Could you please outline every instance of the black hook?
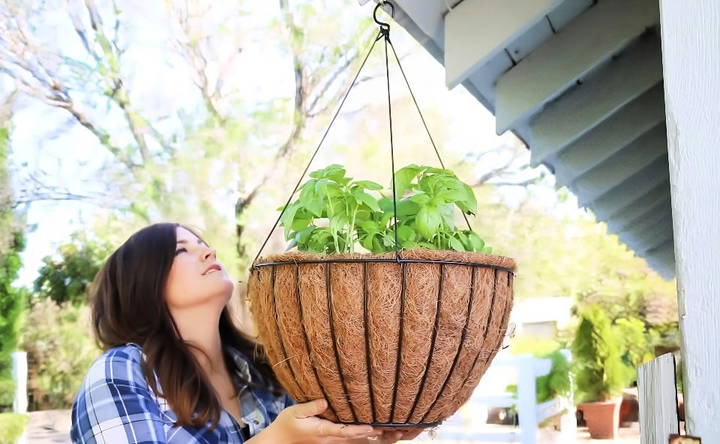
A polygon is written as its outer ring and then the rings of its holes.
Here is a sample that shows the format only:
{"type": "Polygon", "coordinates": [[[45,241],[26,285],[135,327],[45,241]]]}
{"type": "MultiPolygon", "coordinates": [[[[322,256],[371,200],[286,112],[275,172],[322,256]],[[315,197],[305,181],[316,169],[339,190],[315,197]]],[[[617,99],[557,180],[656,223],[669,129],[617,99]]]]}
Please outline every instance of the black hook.
{"type": "Polygon", "coordinates": [[[390,24],[385,22],[380,21],[377,17],[377,13],[380,8],[385,5],[390,5],[390,14],[391,18],[394,17],[394,7],[392,3],[388,1],[384,0],[377,4],[374,10],[373,15],[374,20],[380,27],[383,32],[388,32],[390,28],[390,24]]]}

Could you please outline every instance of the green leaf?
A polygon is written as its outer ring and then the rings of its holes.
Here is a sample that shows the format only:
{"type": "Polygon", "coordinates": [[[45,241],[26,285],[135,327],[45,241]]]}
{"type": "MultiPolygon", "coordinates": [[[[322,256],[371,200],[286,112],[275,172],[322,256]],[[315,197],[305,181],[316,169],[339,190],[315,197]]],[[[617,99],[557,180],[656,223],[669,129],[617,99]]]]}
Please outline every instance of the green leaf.
{"type": "Polygon", "coordinates": [[[378,200],[378,203],[383,212],[388,213],[394,212],[393,211],[393,200],[387,197],[383,197],[378,200]]]}
{"type": "Polygon", "coordinates": [[[349,225],[349,221],[345,215],[337,215],[330,219],[330,229],[336,232],[340,232],[344,228],[345,228],[349,225]]]}
{"type": "Polygon", "coordinates": [[[374,236],[372,242],[372,247],[371,252],[376,253],[380,253],[387,252],[392,250],[392,248],[386,248],[383,243],[380,237],[376,236],[374,236]]]}
{"type": "Polygon", "coordinates": [[[412,241],[408,241],[404,242],[401,242],[401,247],[404,249],[409,249],[418,248],[419,246],[420,245],[416,242],[412,241]]]}
{"type": "Polygon", "coordinates": [[[402,219],[406,219],[416,215],[421,207],[414,202],[410,200],[404,199],[398,203],[398,217],[402,219]]]}
{"type": "Polygon", "coordinates": [[[454,237],[459,240],[462,244],[466,252],[467,251],[474,251],[474,250],[468,236],[465,231],[462,231],[454,233],[454,237]]]}
{"type": "Polygon", "coordinates": [[[467,208],[462,210],[469,214],[475,214],[477,211],[477,200],[474,193],[473,189],[467,184],[463,183],[465,189],[468,196],[466,203],[467,208]]]}
{"type": "Polygon", "coordinates": [[[447,204],[438,207],[443,221],[444,225],[450,229],[455,229],[455,217],[454,206],[447,204]]]}
{"type": "Polygon", "coordinates": [[[452,177],[456,177],[454,173],[451,170],[433,167],[422,167],[427,175],[427,173],[429,173],[439,175],[446,175],[452,177]]]}
{"type": "Polygon", "coordinates": [[[324,253],[334,248],[333,243],[333,237],[331,233],[327,227],[322,227],[314,230],[311,235],[307,243],[307,251],[319,253],[324,253]]]}
{"type": "Polygon", "coordinates": [[[361,237],[360,242],[361,245],[365,248],[370,251],[374,251],[374,242],[376,238],[376,233],[378,232],[374,232],[361,237]]]}
{"type": "Polygon", "coordinates": [[[453,237],[449,237],[449,244],[452,249],[458,251],[464,252],[465,250],[461,241],[453,237]]]}
{"type": "Polygon", "coordinates": [[[335,180],[338,178],[343,178],[346,171],[344,167],[338,164],[332,164],[323,169],[314,171],[315,172],[310,173],[310,177],[318,179],[323,178],[327,178],[335,180]]]}
{"type": "Polygon", "coordinates": [[[473,232],[468,232],[467,236],[472,247],[472,251],[482,252],[485,246],[484,242],[477,234],[473,232]]]}
{"type": "Polygon", "coordinates": [[[380,230],[377,223],[374,221],[367,220],[369,221],[362,221],[358,223],[358,227],[368,234],[374,234],[379,232],[380,230]]]}
{"type": "Polygon", "coordinates": [[[436,233],[441,221],[441,216],[437,208],[429,206],[424,206],[418,211],[415,223],[418,231],[421,235],[427,239],[431,239],[436,233]]]}
{"type": "Polygon", "coordinates": [[[297,218],[292,222],[291,227],[291,229],[295,231],[300,231],[304,229],[309,226],[312,221],[312,219],[306,218],[297,218]]]}
{"type": "Polygon", "coordinates": [[[371,208],[374,211],[380,211],[380,207],[376,199],[372,196],[360,190],[355,190],[352,194],[356,199],[359,204],[364,204],[371,208]]]}
{"type": "Polygon", "coordinates": [[[357,181],[353,182],[353,185],[356,185],[364,189],[373,190],[381,190],[383,189],[382,185],[379,184],[375,182],[363,180],[359,180],[361,181],[357,181]]]}
{"type": "Polygon", "coordinates": [[[290,232],[292,228],[292,224],[296,213],[301,206],[297,203],[291,203],[287,208],[283,214],[281,221],[282,224],[285,229],[285,235],[286,239],[289,239],[290,232]]]}
{"type": "Polygon", "coordinates": [[[392,250],[394,248],[395,244],[394,234],[392,231],[388,231],[383,234],[382,239],[382,245],[388,249],[388,250],[392,250]]]}
{"type": "MultiPolygon", "coordinates": [[[[408,199],[404,199],[397,202],[398,218],[404,219],[406,220],[417,214],[417,213],[420,208],[420,206],[408,199]]],[[[379,199],[378,203],[380,207],[384,213],[392,215],[394,212],[393,203],[392,199],[384,197],[379,199]]]]}
{"type": "Polygon", "coordinates": [[[343,193],[341,186],[335,182],[328,179],[323,178],[318,180],[315,186],[316,193],[321,196],[328,196],[332,198],[342,195],[343,193]]]}
{"type": "Polygon", "coordinates": [[[431,199],[430,198],[426,193],[417,193],[410,197],[409,196],[409,200],[421,206],[425,205],[429,203],[431,199]]]}
{"type": "Polygon", "coordinates": [[[414,165],[409,165],[397,171],[394,176],[395,178],[395,184],[396,194],[399,199],[403,194],[409,189],[411,189],[411,185],[413,180],[423,169],[423,168],[413,164],[414,165]]]}
{"type": "Polygon", "coordinates": [[[316,181],[310,181],[305,184],[298,200],[301,205],[312,213],[316,217],[322,217],[324,207],[326,199],[322,194],[318,194],[315,189],[316,181]]]}
{"type": "Polygon", "coordinates": [[[408,242],[413,242],[417,239],[417,234],[412,227],[406,225],[398,226],[398,237],[401,244],[408,242]]]}
{"type": "Polygon", "coordinates": [[[318,227],[312,226],[308,227],[295,233],[294,234],[293,242],[298,245],[298,248],[302,249],[302,247],[305,247],[308,242],[314,231],[318,227]]]}
{"type": "Polygon", "coordinates": [[[465,204],[467,202],[468,198],[466,190],[463,188],[457,188],[453,189],[448,189],[438,194],[438,198],[444,202],[441,203],[461,203],[465,204]]]}

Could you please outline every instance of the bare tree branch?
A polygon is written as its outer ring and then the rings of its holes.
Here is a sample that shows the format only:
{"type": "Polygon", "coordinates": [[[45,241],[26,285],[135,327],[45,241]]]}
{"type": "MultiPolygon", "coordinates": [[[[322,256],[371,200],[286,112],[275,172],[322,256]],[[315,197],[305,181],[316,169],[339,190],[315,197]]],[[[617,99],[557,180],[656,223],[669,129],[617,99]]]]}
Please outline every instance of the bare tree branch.
{"type": "MultiPolygon", "coordinates": [[[[123,112],[132,134],[138,146],[143,163],[147,165],[153,162],[146,138],[145,131],[150,123],[139,114],[131,105],[128,92],[125,87],[120,72],[120,57],[117,42],[108,38],[105,33],[102,19],[94,0],[85,0],[85,6],[98,48],[88,46],[94,59],[105,68],[103,71],[107,86],[105,95],[117,104],[123,112]]],[[[73,20],[74,27],[83,22],[79,20],[73,20]]],[[[76,26],[76,31],[79,35],[80,31],[76,26]]]]}
{"type": "MultiPolygon", "coordinates": [[[[131,153],[112,144],[108,133],[85,113],[80,108],[71,98],[69,82],[63,79],[61,72],[62,65],[66,59],[80,66],[85,64],[55,53],[46,45],[40,44],[32,33],[26,8],[6,2],[0,10],[0,70],[15,79],[19,90],[52,106],[66,110],[83,126],[92,132],[106,148],[134,173],[139,165],[132,160],[131,153]]],[[[109,39],[106,35],[102,19],[94,0],[86,0],[80,8],[71,0],[64,8],[84,49],[99,68],[93,71],[104,85],[102,93],[121,109],[134,139],[143,164],[152,163],[152,159],[146,136],[151,134],[166,151],[169,146],[160,133],[131,104],[128,92],[121,79],[120,58],[122,51],[118,43],[119,33],[119,17],[114,17],[113,38],[109,39]]]]}
{"type": "Polygon", "coordinates": [[[531,185],[536,184],[544,178],[546,174],[542,173],[538,176],[526,180],[514,182],[513,181],[495,182],[485,182],[486,185],[501,186],[510,186],[525,187],[531,185]]]}
{"type": "Polygon", "coordinates": [[[44,171],[36,171],[22,178],[20,182],[16,196],[11,199],[11,207],[16,208],[22,205],[42,201],[96,201],[103,196],[83,193],[79,193],[73,192],[64,187],[47,184],[40,176],[48,176],[44,171]]]}
{"type": "Polygon", "coordinates": [[[527,186],[538,182],[545,177],[545,170],[538,169],[531,177],[515,180],[511,179],[521,173],[527,172],[532,170],[528,162],[524,157],[525,154],[520,147],[502,145],[491,149],[467,155],[459,164],[463,164],[472,161],[475,165],[483,164],[485,158],[493,155],[498,156],[505,156],[504,162],[491,168],[479,176],[471,185],[477,187],[485,184],[499,186],[527,186]]]}
{"type": "MultiPolygon", "coordinates": [[[[334,88],[352,66],[361,56],[361,52],[367,47],[365,43],[375,38],[377,31],[376,26],[368,25],[335,50],[321,49],[315,61],[308,61],[305,40],[305,30],[295,22],[295,18],[289,7],[288,0],[279,0],[281,17],[287,33],[293,60],[293,73],[295,80],[295,87],[293,105],[293,119],[290,132],[273,157],[273,167],[267,170],[253,186],[241,195],[236,204],[236,217],[238,221],[243,213],[259,193],[281,169],[277,167],[278,162],[288,158],[301,138],[309,120],[326,111],[329,107],[338,102],[340,98],[346,91],[342,88],[334,88]],[[334,60],[327,61],[335,54],[334,60]]],[[[236,228],[238,234],[237,251],[241,257],[245,256],[245,249],[241,242],[241,238],[244,228],[239,221],[236,228]]],[[[367,77],[365,81],[375,77],[367,77]]]]}
{"type": "Polygon", "coordinates": [[[224,59],[214,82],[211,81],[208,75],[209,55],[205,53],[212,47],[209,35],[193,24],[194,20],[206,13],[209,5],[205,11],[194,12],[190,10],[190,4],[185,4],[184,8],[176,2],[166,2],[167,9],[174,22],[179,28],[178,35],[175,39],[174,44],[177,53],[186,60],[193,71],[193,82],[201,94],[206,109],[221,125],[227,123],[227,116],[222,113],[218,104],[222,94],[223,79],[231,69],[238,55],[242,53],[242,48],[239,48],[224,59]],[[204,49],[203,42],[207,43],[204,49]]]}

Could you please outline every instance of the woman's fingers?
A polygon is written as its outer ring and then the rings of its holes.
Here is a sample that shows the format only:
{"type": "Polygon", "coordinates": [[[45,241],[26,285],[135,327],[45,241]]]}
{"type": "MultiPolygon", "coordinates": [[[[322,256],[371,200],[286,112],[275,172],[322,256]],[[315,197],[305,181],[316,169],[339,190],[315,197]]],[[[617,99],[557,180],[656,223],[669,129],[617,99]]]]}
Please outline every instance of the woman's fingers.
{"type": "Polygon", "coordinates": [[[357,425],[339,424],[318,418],[317,421],[317,431],[319,436],[328,437],[353,438],[377,436],[382,432],[376,431],[373,427],[366,425],[357,425]]]}
{"type": "Polygon", "coordinates": [[[405,438],[404,433],[399,431],[384,430],[380,428],[374,428],[369,425],[356,425],[335,423],[318,417],[321,414],[328,408],[327,400],[319,399],[310,402],[299,404],[286,408],[287,412],[286,418],[291,419],[297,424],[295,433],[299,433],[303,435],[329,438],[329,441],[340,438],[350,439],[355,438],[368,438],[375,437],[380,438],[379,444],[393,443],[401,439],[405,438]]]}
{"type": "Polygon", "coordinates": [[[323,399],[316,400],[305,403],[295,405],[288,408],[292,413],[293,417],[299,419],[303,419],[311,417],[316,416],[324,412],[327,408],[327,402],[323,399]]]}

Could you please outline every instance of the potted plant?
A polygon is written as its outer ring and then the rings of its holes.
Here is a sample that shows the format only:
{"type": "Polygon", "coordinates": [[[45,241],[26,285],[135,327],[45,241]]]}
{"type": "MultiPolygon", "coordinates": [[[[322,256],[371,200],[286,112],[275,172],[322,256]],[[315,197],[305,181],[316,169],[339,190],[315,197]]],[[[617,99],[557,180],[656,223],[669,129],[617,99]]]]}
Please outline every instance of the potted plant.
{"type": "Polygon", "coordinates": [[[295,399],[302,401],[318,398],[328,399],[329,409],[323,416],[337,422],[409,427],[433,426],[452,414],[467,400],[501,344],[512,305],[512,280],[515,264],[511,258],[492,255],[478,234],[455,226],[456,211],[471,214],[477,210],[473,191],[449,170],[413,165],[400,169],[393,175],[394,193],[373,182],[348,178],[342,166],[332,165],[313,173],[300,189],[297,199],[284,207],[280,218],[292,251],[259,259],[252,265],[248,293],[258,331],[279,380],[295,399]]]}
{"type": "Polygon", "coordinates": [[[590,307],[581,314],[581,320],[576,332],[572,347],[575,366],[575,380],[578,393],[576,398],[582,402],[578,407],[582,412],[592,437],[599,439],[613,439],[617,436],[622,389],[624,388],[627,375],[627,370],[621,359],[620,342],[605,312],[598,307],[590,307]]]}

